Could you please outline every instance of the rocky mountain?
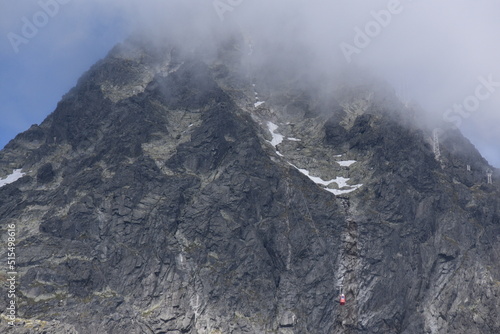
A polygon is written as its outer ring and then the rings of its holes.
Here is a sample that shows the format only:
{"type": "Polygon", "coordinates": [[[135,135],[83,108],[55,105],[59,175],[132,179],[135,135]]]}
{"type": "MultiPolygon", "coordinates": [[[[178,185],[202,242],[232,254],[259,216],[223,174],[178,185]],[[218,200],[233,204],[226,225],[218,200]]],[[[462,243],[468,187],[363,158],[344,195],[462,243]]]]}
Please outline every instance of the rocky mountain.
{"type": "Polygon", "coordinates": [[[16,136],[0,153],[0,213],[3,268],[7,267],[7,231],[15,225],[16,321],[9,326],[9,275],[2,269],[0,296],[2,333],[298,333],[500,333],[500,209],[498,171],[494,170],[491,185],[485,171],[492,168],[457,130],[445,129],[437,133],[416,123],[414,110],[400,102],[386,84],[364,78],[346,83],[341,76],[326,84],[311,81],[305,76],[287,74],[286,68],[242,65],[241,56],[248,53],[247,43],[233,40],[221,45],[216,54],[182,50],[167,44],[160,47],[132,39],[116,47],[86,73],[45,121],[16,136]],[[341,288],[347,299],[346,306],[338,305],[341,288]]]}

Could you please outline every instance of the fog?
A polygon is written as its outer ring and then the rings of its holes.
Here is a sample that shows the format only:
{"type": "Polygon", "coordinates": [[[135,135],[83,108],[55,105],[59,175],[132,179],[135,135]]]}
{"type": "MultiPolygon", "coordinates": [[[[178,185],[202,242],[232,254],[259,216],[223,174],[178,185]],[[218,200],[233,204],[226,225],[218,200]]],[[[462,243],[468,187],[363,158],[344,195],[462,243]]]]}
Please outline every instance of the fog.
{"type": "MultiPolygon", "coordinates": [[[[85,36],[96,17],[104,18],[114,22],[118,16],[121,22],[120,29],[128,34],[139,31],[150,39],[161,42],[167,37],[181,42],[186,49],[200,47],[210,50],[227,37],[237,32],[242,34],[251,42],[254,49],[252,62],[274,62],[292,70],[301,66],[313,74],[336,73],[340,71],[360,68],[389,82],[403,100],[414,101],[423,107],[422,117],[459,127],[493,165],[500,167],[500,131],[497,131],[500,120],[500,44],[497,37],[500,32],[500,2],[492,0],[384,0],[336,0],[332,1],[298,0],[154,0],[141,1],[125,0],[59,0],[62,4],[57,19],[64,14],[68,23],[79,24],[82,28],[71,36],[60,30],[51,32],[51,38],[45,37],[48,43],[55,45],[54,50],[62,50],[81,34],[85,36]]],[[[39,6],[35,1],[21,3],[5,3],[1,5],[15,13],[1,22],[2,31],[20,30],[19,18],[39,6]]]]}

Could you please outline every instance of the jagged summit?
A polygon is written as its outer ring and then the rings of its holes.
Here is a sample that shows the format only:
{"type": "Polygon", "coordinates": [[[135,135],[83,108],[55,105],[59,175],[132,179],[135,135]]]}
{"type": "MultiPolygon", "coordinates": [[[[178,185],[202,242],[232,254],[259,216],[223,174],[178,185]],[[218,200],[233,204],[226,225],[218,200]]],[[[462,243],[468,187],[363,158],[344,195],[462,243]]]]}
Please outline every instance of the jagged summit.
{"type": "MultiPolygon", "coordinates": [[[[435,152],[433,131],[414,124],[412,112],[384,87],[361,80],[346,83],[341,77],[315,82],[301,71],[289,74],[263,63],[246,61],[250,47],[236,38],[217,47],[217,52],[200,52],[130,40],[112,50],[107,57],[91,68],[44,122],[15,137],[0,153],[0,218],[3,236],[11,224],[16,225],[17,323],[9,329],[7,313],[2,314],[0,329],[14,333],[462,333],[483,333],[499,331],[498,302],[500,271],[496,264],[500,253],[500,216],[498,176],[489,185],[485,172],[490,166],[457,130],[439,133],[439,156],[435,152]],[[341,284],[347,301],[343,307],[338,302],[341,284]]],[[[2,283],[2,306],[10,301],[2,283]]]]}

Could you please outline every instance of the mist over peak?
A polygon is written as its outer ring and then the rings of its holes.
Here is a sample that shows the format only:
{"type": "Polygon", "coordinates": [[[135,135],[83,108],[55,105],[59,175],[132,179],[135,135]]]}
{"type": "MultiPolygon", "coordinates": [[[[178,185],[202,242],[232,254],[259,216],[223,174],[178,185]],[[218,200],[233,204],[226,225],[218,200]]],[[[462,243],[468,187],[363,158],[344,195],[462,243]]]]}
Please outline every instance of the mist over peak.
{"type": "MultiPolygon", "coordinates": [[[[110,333],[281,333],[500,333],[499,303],[500,175],[459,130],[486,117],[493,128],[496,115],[486,111],[495,104],[499,84],[492,62],[470,62],[485,46],[478,42],[474,51],[450,54],[473,44],[473,37],[496,25],[495,2],[441,1],[435,5],[422,1],[277,1],[213,0],[131,1],[39,0],[5,5],[21,11],[20,19],[0,20],[7,31],[7,48],[18,58],[0,64],[5,71],[3,95],[13,87],[21,87],[23,99],[9,98],[0,127],[13,124],[24,101],[32,101],[33,82],[23,78],[20,60],[48,87],[60,76],[74,83],[68,62],[39,71],[44,60],[72,59],[72,64],[93,63],[43,120],[17,135],[0,152],[0,227],[10,243],[0,251],[9,261],[9,273],[0,277],[0,331],[22,334],[43,333],[99,334],[110,333]],[[119,20],[121,34],[107,37],[117,43],[112,49],[70,48],[87,38],[95,41],[119,20]],[[44,53],[31,53],[43,44],[44,53]],[[466,28],[449,26],[460,21],[466,28]]],[[[34,109],[45,105],[33,98],[34,109]]]]}
{"type": "MultiPolygon", "coordinates": [[[[244,35],[253,51],[244,61],[258,65],[266,63],[292,72],[300,68],[308,70],[310,78],[327,74],[334,76],[358,67],[389,82],[406,102],[414,101],[422,107],[421,117],[433,122],[457,123],[457,119],[461,120],[459,128],[488,153],[488,159],[498,166],[500,159],[496,144],[500,141],[495,127],[499,122],[500,93],[496,90],[476,106],[471,104],[470,111],[459,114],[454,106],[463,104],[470,95],[474,96],[479,77],[487,78],[491,76],[495,82],[500,82],[499,51],[496,34],[500,27],[495,14],[500,6],[496,1],[445,0],[434,3],[413,0],[341,1],[334,2],[290,0],[263,1],[227,0],[206,1],[198,0],[141,1],[83,1],[75,0],[59,4],[59,12],[26,43],[19,45],[19,56],[27,55],[41,46],[50,52],[38,52],[40,61],[62,50],[71,51],[79,43],[96,43],[99,37],[93,33],[97,29],[104,30],[112,26],[123,35],[138,35],[162,45],[166,39],[178,42],[185,50],[202,49],[208,54],[215,53],[222,41],[236,34],[244,35]],[[73,24],[66,28],[67,21],[73,24]]],[[[24,21],[34,22],[32,18],[44,9],[34,0],[22,4],[6,3],[2,19],[2,30],[5,34],[14,33],[23,38],[24,21]]],[[[0,48],[1,55],[13,53],[11,43],[6,38],[0,48]]],[[[74,53],[73,62],[82,62],[88,52],[74,53]]],[[[20,121],[6,115],[7,124],[18,125],[20,121]]],[[[30,89],[31,94],[36,94],[37,89],[30,89]]],[[[35,71],[41,71],[42,65],[35,71]]],[[[62,71],[54,67],[53,71],[62,71]]]]}

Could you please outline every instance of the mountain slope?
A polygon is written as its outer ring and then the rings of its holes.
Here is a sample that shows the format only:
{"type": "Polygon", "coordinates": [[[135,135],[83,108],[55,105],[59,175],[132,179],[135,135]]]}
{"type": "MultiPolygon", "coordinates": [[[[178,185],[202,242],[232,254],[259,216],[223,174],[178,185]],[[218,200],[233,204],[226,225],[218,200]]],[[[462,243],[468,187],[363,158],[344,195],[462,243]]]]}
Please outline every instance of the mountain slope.
{"type": "MultiPolygon", "coordinates": [[[[441,136],[441,157],[433,153],[431,131],[411,125],[411,112],[385,89],[372,83],[350,86],[335,83],[327,99],[299,79],[257,67],[240,70],[240,55],[245,46],[233,41],[221,47],[219,55],[212,59],[196,52],[183,52],[173,47],[154,49],[142,43],[130,41],[118,47],[86,73],[42,125],[36,125],[10,142],[0,154],[2,177],[20,168],[25,176],[0,188],[0,213],[3,236],[11,223],[17,227],[18,315],[21,319],[10,333],[280,333],[482,333],[499,331],[497,296],[500,291],[498,266],[500,221],[498,183],[486,184],[487,161],[457,132],[446,130],[441,136]],[[349,302],[343,308],[337,303],[341,284],[349,302]]],[[[1,292],[3,306],[9,302],[5,289],[1,292]]],[[[7,318],[2,317],[0,327],[7,331],[7,318]]]]}

